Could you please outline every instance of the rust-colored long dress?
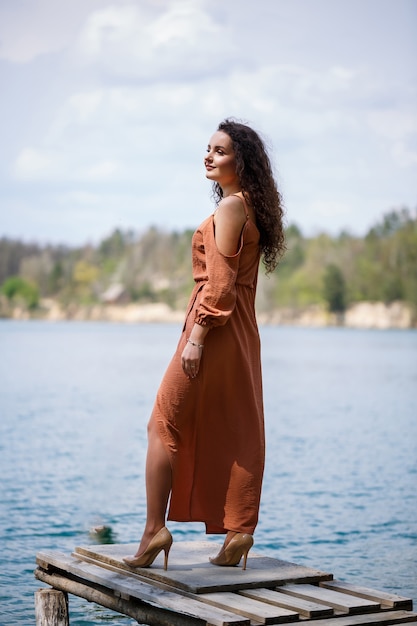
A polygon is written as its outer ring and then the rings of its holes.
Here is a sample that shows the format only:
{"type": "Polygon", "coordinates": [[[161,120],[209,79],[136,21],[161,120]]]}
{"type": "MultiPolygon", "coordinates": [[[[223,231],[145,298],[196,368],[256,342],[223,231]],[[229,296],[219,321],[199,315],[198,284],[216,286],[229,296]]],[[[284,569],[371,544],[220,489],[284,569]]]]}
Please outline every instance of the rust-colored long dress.
{"type": "Polygon", "coordinates": [[[252,534],[257,524],[264,464],[265,445],[259,335],[255,315],[254,305],[260,253],[258,229],[248,216],[242,232],[239,250],[235,256],[224,256],[217,248],[214,235],[214,216],[210,215],[197,229],[192,239],[192,260],[195,285],[188,306],[182,334],[177,349],[160,385],[151,419],[156,419],[172,465],[173,482],[168,519],[176,521],[200,521],[205,523],[207,533],[224,533],[229,530],[252,534]],[[192,380],[182,371],[181,354],[195,322],[211,327],[206,337],[198,376],[192,380]]]}

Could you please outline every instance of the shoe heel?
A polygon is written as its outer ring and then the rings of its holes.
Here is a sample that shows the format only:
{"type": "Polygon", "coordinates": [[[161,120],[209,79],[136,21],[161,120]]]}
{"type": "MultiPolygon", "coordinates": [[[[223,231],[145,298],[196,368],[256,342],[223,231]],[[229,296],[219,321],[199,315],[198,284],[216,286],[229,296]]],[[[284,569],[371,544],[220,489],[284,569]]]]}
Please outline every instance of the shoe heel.
{"type": "Polygon", "coordinates": [[[244,545],[242,547],[243,564],[242,569],[246,571],[247,560],[248,554],[253,545],[253,537],[250,535],[245,535],[242,537],[244,545]]]}
{"type": "Polygon", "coordinates": [[[166,571],[168,568],[168,561],[169,551],[171,550],[172,546],[172,538],[170,535],[169,539],[163,548],[164,554],[164,570],[166,571]]]}
{"type": "Polygon", "coordinates": [[[172,545],[172,540],[171,543],[163,548],[164,550],[164,570],[166,571],[168,568],[168,559],[170,550],[172,545]]]}
{"type": "Polygon", "coordinates": [[[246,570],[247,559],[250,548],[250,546],[243,554],[243,563],[242,570],[246,570]]]}

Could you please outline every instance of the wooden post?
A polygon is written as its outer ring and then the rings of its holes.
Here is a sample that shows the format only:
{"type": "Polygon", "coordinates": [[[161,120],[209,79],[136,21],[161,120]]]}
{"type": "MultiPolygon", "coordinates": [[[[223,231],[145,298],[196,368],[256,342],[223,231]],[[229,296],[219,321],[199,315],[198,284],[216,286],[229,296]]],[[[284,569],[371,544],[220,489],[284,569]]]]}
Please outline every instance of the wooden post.
{"type": "Polygon", "coordinates": [[[69,626],[68,605],[68,596],[66,592],[60,591],[55,589],[43,588],[35,592],[35,606],[36,626],[69,626]]]}

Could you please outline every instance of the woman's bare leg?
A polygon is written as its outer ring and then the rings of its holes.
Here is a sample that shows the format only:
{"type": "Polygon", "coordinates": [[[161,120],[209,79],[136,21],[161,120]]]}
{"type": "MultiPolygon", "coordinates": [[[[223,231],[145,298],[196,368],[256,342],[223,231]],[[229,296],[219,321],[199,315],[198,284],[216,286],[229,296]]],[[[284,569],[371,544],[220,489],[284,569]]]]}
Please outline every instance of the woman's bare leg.
{"type": "Polygon", "coordinates": [[[151,419],[148,426],[148,444],[146,464],[146,483],[147,515],[145,528],[136,556],[144,552],[153,537],[165,524],[167,505],[172,486],[172,475],[171,466],[167,452],[159,434],[155,420],[151,419]]]}
{"type": "Polygon", "coordinates": [[[239,534],[235,531],[227,531],[227,533],[222,547],[220,551],[220,552],[224,551],[227,546],[230,542],[233,537],[237,534],[239,534]]]}
{"type": "Polygon", "coordinates": [[[226,547],[230,542],[233,537],[237,534],[239,534],[235,531],[228,531],[225,539],[224,546],[226,547]]]}

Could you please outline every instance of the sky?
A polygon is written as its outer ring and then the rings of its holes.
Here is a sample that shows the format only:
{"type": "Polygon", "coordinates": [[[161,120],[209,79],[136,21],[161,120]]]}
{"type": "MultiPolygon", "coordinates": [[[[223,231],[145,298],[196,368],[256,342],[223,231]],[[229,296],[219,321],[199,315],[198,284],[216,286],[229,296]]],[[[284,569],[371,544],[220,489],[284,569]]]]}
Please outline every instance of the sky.
{"type": "Polygon", "coordinates": [[[203,161],[207,145],[220,120],[231,116],[252,126],[264,139],[270,151],[278,185],[284,198],[287,224],[297,224],[306,236],[324,231],[334,235],[344,230],[361,236],[392,208],[417,207],[417,0],[59,0],[0,0],[0,236],[42,243],[77,245],[96,243],[118,228],[142,232],[151,226],[176,231],[196,227],[213,209],[210,184],[205,177],[203,161]]]}

